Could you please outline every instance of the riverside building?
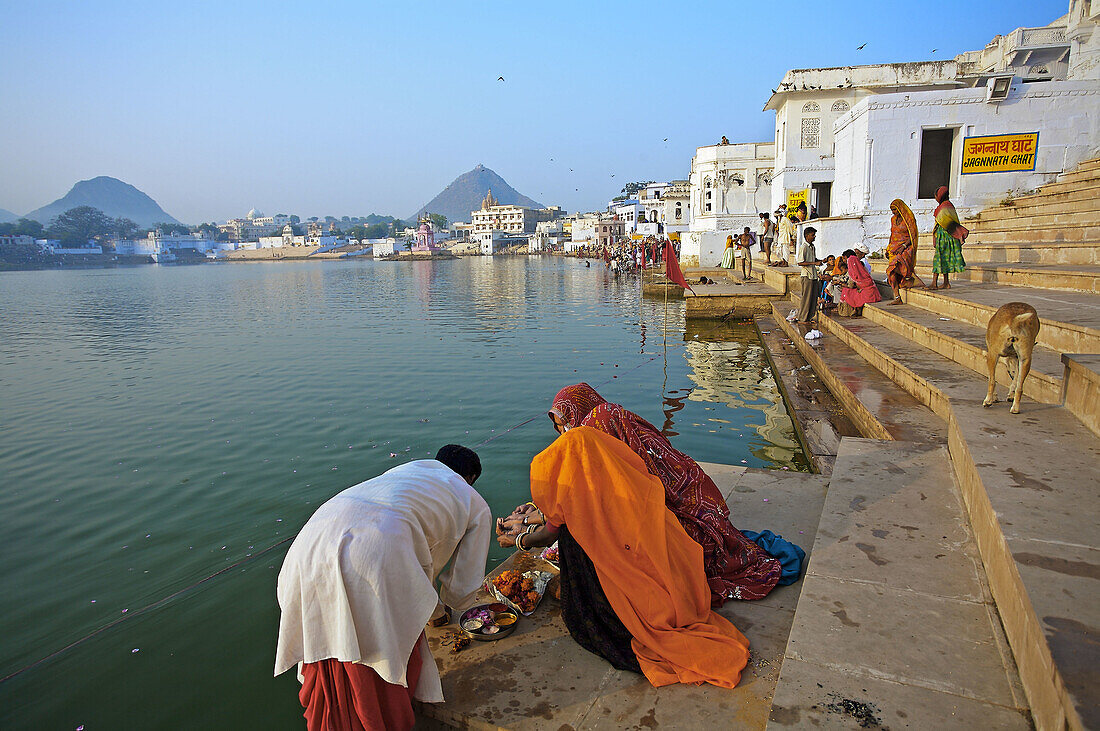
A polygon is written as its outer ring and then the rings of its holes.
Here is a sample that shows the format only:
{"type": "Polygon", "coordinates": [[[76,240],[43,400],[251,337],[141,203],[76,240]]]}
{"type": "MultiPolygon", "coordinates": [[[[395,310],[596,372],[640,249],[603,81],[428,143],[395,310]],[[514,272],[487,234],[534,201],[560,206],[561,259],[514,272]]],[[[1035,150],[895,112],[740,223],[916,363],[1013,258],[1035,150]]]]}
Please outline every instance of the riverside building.
{"type": "MultiPolygon", "coordinates": [[[[721,260],[727,235],[739,235],[747,225],[756,232],[760,212],[770,210],[775,145],[770,142],[722,144],[699,147],[692,160],[690,176],[687,187],[687,209],[691,212],[686,224],[677,224],[681,234],[681,258],[688,266],[717,266],[721,260]]],[[[684,209],[683,192],[679,192],[675,199],[684,209]]]]}
{"type": "Polygon", "coordinates": [[[835,254],[862,241],[872,250],[884,248],[889,234],[889,201],[901,197],[912,209],[922,232],[931,228],[935,189],[945,184],[962,217],[1040,186],[1094,154],[1100,140],[1100,34],[1095,29],[1100,13],[1091,13],[1089,3],[1074,1],[1068,14],[1043,27],[1019,28],[993,39],[984,49],[963,53],[951,60],[788,71],[763,109],[775,112],[775,167],[769,209],[801,199],[817,209],[818,254],[835,254]]]}

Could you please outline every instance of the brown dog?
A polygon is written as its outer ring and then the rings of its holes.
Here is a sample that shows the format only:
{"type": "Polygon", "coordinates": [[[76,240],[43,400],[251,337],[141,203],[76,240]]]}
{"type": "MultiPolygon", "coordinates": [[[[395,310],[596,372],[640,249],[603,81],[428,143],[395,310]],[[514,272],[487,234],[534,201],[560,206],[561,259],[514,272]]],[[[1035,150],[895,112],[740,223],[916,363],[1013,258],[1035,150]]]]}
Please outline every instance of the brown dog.
{"type": "Polygon", "coordinates": [[[1001,306],[988,321],[986,337],[989,380],[988,392],[982,406],[988,407],[997,401],[996,392],[996,367],[1000,357],[1005,357],[1007,370],[1013,381],[1008,392],[1013,402],[1010,413],[1019,414],[1024,381],[1030,371],[1033,347],[1040,328],[1040,321],[1036,311],[1031,305],[1020,302],[1012,302],[1001,306]]]}

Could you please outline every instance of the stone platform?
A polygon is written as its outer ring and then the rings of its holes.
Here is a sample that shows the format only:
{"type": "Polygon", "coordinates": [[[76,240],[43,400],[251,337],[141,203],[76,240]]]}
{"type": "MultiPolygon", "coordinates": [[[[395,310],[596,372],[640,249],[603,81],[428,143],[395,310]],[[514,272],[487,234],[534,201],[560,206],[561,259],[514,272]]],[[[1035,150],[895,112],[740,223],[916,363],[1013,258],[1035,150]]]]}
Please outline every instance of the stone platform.
{"type": "MultiPolygon", "coordinates": [[[[673,685],[655,689],[642,676],[613,669],[605,660],[584,650],[572,640],[562,622],[558,602],[547,596],[531,617],[523,618],[514,634],[497,642],[475,642],[456,656],[440,644],[456,627],[428,630],[429,641],[440,666],[446,703],[418,705],[419,728],[522,729],[721,728],[765,728],[802,582],[774,590],[766,599],[755,602],[729,602],[718,612],[731,621],[750,640],[751,656],[738,687],[732,690],[706,685],[673,685]]],[[[795,472],[756,470],[741,467],[702,463],[726,497],[735,526],[753,529],[770,529],[810,550],[827,489],[825,477],[795,472]]]]}

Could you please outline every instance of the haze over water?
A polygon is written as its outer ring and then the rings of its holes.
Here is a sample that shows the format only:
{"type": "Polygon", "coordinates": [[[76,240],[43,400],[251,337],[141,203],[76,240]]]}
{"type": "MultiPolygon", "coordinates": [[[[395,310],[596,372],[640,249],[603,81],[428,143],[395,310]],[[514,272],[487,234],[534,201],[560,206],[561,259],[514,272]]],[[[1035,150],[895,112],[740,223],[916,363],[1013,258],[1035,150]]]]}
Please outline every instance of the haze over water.
{"type": "MultiPolygon", "coordinates": [[[[636,281],[609,279],[602,265],[586,269],[579,260],[536,257],[496,258],[432,262],[321,262],[4,273],[0,283],[0,528],[0,677],[20,668],[121,617],[290,537],[320,503],[342,489],[406,460],[430,457],[445,442],[478,445],[485,471],[477,486],[498,515],[527,499],[527,464],[555,436],[544,413],[558,387],[583,380],[673,434],[673,443],[698,459],[759,467],[807,469],[752,325],[692,325],[685,339],[682,303],[670,303],[667,360],[662,356],[662,301],[639,300],[636,281]]],[[[294,674],[271,678],[278,616],[274,584],[285,546],[215,577],[189,593],[113,628],[0,686],[0,726],[7,728],[301,728],[294,674]]],[[[506,555],[494,545],[489,564],[506,555]]]]}

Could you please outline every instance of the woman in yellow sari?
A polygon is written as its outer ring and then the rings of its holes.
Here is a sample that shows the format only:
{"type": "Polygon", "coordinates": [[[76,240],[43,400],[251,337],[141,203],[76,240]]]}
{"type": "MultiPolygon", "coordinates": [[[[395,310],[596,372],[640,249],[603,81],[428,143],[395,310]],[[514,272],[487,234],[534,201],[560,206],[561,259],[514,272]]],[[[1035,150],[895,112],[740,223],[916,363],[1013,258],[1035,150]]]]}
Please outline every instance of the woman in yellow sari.
{"type": "Polygon", "coordinates": [[[889,261],[886,271],[887,280],[893,290],[894,300],[888,304],[896,305],[902,303],[900,290],[916,287],[924,287],[923,283],[915,274],[915,265],[918,240],[918,234],[914,215],[909,207],[900,199],[896,199],[889,205],[892,213],[890,238],[887,250],[889,261]]]}
{"type": "Polygon", "coordinates": [[[585,648],[606,658],[619,668],[640,670],[655,687],[676,683],[708,683],[729,689],[737,685],[748,658],[749,641],[729,621],[712,611],[701,546],[689,537],[674,514],[665,507],[665,491],[659,478],[651,475],[642,459],[623,442],[590,426],[569,429],[531,463],[531,497],[548,521],[543,530],[558,530],[562,576],[562,615],[572,636],[585,648]]]}
{"type": "Polygon", "coordinates": [[[734,267],[735,261],[735,255],[736,249],[732,235],[728,235],[721,265],[722,268],[731,269],[734,267]]]}

